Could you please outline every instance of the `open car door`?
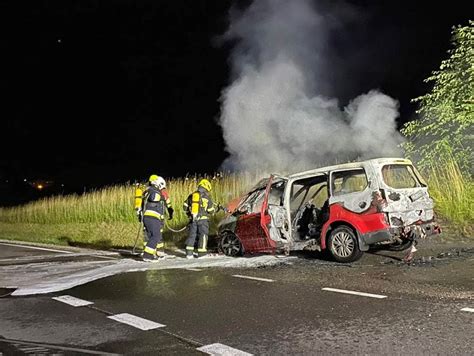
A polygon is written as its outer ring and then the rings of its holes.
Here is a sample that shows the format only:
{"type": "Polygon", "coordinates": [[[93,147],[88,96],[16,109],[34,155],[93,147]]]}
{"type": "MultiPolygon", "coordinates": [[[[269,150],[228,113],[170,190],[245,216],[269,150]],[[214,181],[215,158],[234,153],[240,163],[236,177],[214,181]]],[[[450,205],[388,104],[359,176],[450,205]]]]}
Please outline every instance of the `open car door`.
{"type": "Polygon", "coordinates": [[[260,210],[259,212],[247,214],[240,217],[235,232],[239,237],[243,247],[244,251],[267,252],[274,252],[276,248],[276,242],[270,238],[269,226],[272,218],[268,211],[268,199],[274,177],[271,175],[266,186],[264,195],[260,210]]]}

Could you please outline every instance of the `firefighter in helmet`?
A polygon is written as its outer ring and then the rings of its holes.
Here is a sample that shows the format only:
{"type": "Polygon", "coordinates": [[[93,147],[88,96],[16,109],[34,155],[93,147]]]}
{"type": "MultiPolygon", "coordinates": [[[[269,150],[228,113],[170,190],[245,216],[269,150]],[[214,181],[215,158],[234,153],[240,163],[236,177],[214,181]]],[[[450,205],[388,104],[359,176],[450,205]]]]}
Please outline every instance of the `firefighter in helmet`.
{"type": "Polygon", "coordinates": [[[189,234],[188,238],[186,241],[186,258],[201,257],[207,255],[207,246],[209,231],[209,219],[210,215],[216,212],[220,209],[220,205],[213,202],[210,196],[210,191],[213,189],[211,183],[206,179],[202,179],[199,183],[196,191],[188,196],[182,207],[190,219],[189,234]]]}
{"type": "Polygon", "coordinates": [[[170,220],[172,219],[174,211],[171,205],[170,199],[166,190],[166,182],[162,177],[155,175],[151,175],[149,179],[149,184],[143,195],[142,206],[140,214],[144,224],[147,236],[147,242],[143,252],[143,261],[155,261],[160,257],[167,256],[164,252],[164,244],[162,239],[162,235],[166,209],[170,220]]]}

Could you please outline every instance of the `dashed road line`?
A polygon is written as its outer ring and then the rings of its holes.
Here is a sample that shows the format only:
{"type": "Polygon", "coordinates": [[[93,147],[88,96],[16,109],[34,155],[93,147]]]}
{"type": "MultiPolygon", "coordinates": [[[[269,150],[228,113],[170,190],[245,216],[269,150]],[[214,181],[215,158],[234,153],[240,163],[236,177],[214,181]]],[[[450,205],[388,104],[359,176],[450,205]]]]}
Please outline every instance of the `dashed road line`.
{"type": "Polygon", "coordinates": [[[107,316],[107,318],[126,324],[145,331],[162,327],[165,327],[165,325],[158,323],[139,317],[126,313],[121,313],[123,314],[118,314],[110,316],[107,316]]]}
{"type": "Polygon", "coordinates": [[[355,295],[368,297],[381,299],[386,298],[388,297],[384,295],[373,294],[355,291],[351,291],[347,290],[332,288],[322,288],[322,290],[327,291],[329,291],[341,293],[355,295]]]}
{"type": "Polygon", "coordinates": [[[255,277],[240,275],[231,275],[234,277],[246,279],[261,281],[268,282],[274,282],[274,280],[270,279],[255,277]]]}
{"type": "Polygon", "coordinates": [[[474,308],[473,308],[465,307],[467,308],[462,308],[461,311],[474,312],[474,308]]]}
{"type": "Polygon", "coordinates": [[[68,295],[64,295],[62,296],[56,297],[52,297],[52,299],[62,302],[75,307],[79,307],[93,304],[95,303],[84,300],[68,295]]]}
{"type": "Polygon", "coordinates": [[[48,351],[49,350],[43,347],[39,347],[35,346],[36,347],[27,347],[19,348],[20,350],[21,351],[25,353],[35,353],[36,356],[39,352],[44,353],[48,351]]]}
{"type": "Polygon", "coordinates": [[[60,250],[52,249],[37,247],[29,246],[18,244],[12,244],[4,243],[0,243],[0,245],[4,245],[8,246],[25,248],[30,249],[34,249],[48,251],[57,252],[61,253],[70,254],[74,252],[60,250]]]}
{"type": "Polygon", "coordinates": [[[206,353],[210,355],[229,356],[252,356],[253,354],[248,353],[231,347],[223,344],[218,343],[214,343],[214,344],[207,345],[197,348],[196,350],[206,353]]]}
{"type": "Polygon", "coordinates": [[[194,271],[199,271],[197,272],[203,271],[203,269],[195,268],[188,268],[185,270],[194,271]]]}

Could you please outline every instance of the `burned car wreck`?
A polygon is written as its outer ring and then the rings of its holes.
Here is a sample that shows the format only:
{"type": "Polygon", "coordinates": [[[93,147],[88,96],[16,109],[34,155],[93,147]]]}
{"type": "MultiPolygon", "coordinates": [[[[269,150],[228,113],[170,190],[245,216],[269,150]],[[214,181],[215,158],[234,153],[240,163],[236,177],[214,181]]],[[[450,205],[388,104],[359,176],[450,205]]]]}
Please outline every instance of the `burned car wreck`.
{"type": "Polygon", "coordinates": [[[241,199],[236,208],[220,222],[218,232],[218,247],[221,252],[230,256],[237,256],[242,254],[283,252],[288,253],[293,250],[307,250],[328,251],[338,262],[351,262],[360,258],[364,252],[373,247],[377,247],[400,251],[410,248],[418,238],[440,232],[434,217],[433,202],[428,193],[427,185],[419,173],[409,160],[398,158],[381,158],[320,168],[291,175],[287,177],[274,175],[262,180],[246,194],[241,199]]]}

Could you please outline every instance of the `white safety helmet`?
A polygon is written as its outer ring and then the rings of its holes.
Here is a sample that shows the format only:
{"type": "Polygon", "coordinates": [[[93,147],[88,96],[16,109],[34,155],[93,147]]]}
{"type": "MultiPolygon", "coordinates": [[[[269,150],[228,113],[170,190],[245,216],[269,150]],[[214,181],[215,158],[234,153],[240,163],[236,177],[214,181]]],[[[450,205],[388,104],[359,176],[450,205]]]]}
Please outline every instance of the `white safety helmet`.
{"type": "Polygon", "coordinates": [[[159,176],[157,178],[150,182],[150,183],[155,186],[160,190],[166,188],[166,183],[163,177],[159,176]]]}

